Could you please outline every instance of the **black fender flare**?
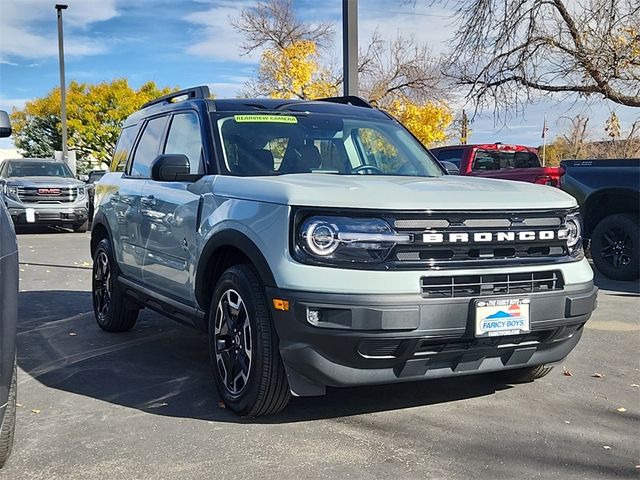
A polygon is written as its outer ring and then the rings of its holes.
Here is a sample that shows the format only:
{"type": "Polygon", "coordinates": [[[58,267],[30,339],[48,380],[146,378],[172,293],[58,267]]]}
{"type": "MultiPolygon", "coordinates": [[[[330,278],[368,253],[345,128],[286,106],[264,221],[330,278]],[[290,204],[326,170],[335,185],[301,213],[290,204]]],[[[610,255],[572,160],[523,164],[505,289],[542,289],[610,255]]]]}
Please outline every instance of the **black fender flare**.
{"type": "Polygon", "coordinates": [[[237,230],[224,230],[213,235],[207,242],[201,253],[196,273],[195,282],[195,293],[198,303],[203,307],[208,308],[208,305],[203,305],[203,299],[207,298],[208,293],[205,287],[206,283],[204,280],[207,274],[207,270],[211,259],[220,248],[227,247],[232,247],[239,250],[251,261],[263,283],[265,287],[277,287],[273,274],[269,265],[261,251],[249,237],[237,230]]]}
{"type": "Polygon", "coordinates": [[[112,232],[106,217],[101,210],[96,211],[92,222],[91,235],[91,240],[90,247],[92,259],[97,243],[94,239],[95,233],[98,227],[103,228],[107,231],[107,235],[110,242],[113,246],[113,237],[112,232]]]}

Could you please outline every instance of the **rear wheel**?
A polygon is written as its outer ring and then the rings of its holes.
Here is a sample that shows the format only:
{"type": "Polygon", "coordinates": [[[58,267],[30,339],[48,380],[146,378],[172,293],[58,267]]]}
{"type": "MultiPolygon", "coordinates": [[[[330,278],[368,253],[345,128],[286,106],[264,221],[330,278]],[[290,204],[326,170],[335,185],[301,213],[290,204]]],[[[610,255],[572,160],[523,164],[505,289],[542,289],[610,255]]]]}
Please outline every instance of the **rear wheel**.
{"type": "Polygon", "coordinates": [[[277,336],[266,300],[263,285],[252,267],[245,265],[237,265],[226,270],[219,280],[214,293],[209,313],[209,337],[210,355],[213,366],[215,382],[220,395],[228,408],[242,416],[258,416],[274,414],[282,410],[287,404],[290,398],[290,392],[283,364],[280,356],[277,336]]]}
{"type": "Polygon", "coordinates": [[[117,268],[112,251],[111,245],[108,239],[102,239],[99,243],[94,254],[92,288],[93,304],[96,321],[101,329],[111,332],[119,332],[128,331],[135,325],[139,311],[128,302],[117,279],[117,268]]]}
{"type": "Polygon", "coordinates": [[[597,224],[591,236],[591,256],[598,270],[604,275],[615,280],[636,280],[640,275],[640,228],[637,220],[634,216],[627,214],[616,214],[606,217],[597,224]]]}
{"type": "Polygon", "coordinates": [[[540,366],[503,371],[496,373],[496,376],[503,381],[510,383],[528,383],[546,376],[553,368],[553,366],[538,365],[540,366]]]}
{"type": "Polygon", "coordinates": [[[6,407],[2,427],[0,431],[0,468],[3,467],[10,455],[13,443],[16,419],[17,393],[17,372],[16,363],[14,359],[13,375],[9,391],[8,401],[6,407]]]}

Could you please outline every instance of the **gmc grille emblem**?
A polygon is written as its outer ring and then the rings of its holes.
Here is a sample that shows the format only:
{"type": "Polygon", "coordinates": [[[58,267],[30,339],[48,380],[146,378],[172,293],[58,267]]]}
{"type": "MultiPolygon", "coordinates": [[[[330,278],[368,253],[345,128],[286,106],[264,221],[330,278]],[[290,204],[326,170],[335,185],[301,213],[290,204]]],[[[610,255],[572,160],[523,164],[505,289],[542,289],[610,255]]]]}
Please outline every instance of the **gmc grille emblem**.
{"type": "Polygon", "coordinates": [[[58,188],[41,188],[36,191],[40,195],[59,195],[62,191],[58,188]]]}
{"type": "Polygon", "coordinates": [[[523,242],[545,240],[559,240],[568,239],[568,229],[562,229],[557,231],[552,230],[538,231],[518,231],[486,232],[464,233],[466,232],[450,233],[426,232],[423,235],[423,242],[428,244],[461,243],[492,243],[515,242],[523,242]]]}

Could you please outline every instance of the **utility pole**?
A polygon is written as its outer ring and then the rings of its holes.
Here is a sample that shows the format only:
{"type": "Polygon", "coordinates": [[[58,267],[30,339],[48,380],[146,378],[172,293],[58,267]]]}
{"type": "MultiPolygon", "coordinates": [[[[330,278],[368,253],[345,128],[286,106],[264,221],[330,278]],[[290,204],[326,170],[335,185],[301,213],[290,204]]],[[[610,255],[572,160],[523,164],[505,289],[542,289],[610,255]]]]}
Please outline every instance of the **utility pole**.
{"type": "Polygon", "coordinates": [[[65,72],[64,57],[63,34],[62,11],[68,8],[68,5],[62,4],[56,4],[55,8],[57,12],[58,42],[59,55],[60,73],[61,105],[62,144],[62,159],[65,164],[68,160],[67,143],[67,126],[66,103],[66,91],[65,72]]]}
{"type": "Polygon", "coordinates": [[[462,114],[461,127],[461,135],[460,142],[462,145],[466,145],[468,140],[468,118],[466,114],[466,112],[463,108],[462,114]]]}
{"type": "Polygon", "coordinates": [[[358,96],[358,26],[357,17],[358,11],[357,4],[357,0],[342,0],[343,32],[343,74],[344,96],[351,96],[349,95],[358,96]]]}

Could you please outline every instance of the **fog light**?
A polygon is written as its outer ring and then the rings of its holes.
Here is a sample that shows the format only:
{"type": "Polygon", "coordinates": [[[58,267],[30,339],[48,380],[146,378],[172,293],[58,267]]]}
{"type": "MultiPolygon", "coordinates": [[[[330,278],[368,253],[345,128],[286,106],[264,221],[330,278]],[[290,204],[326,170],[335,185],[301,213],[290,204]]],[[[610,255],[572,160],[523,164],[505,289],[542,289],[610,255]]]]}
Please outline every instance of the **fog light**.
{"type": "Polygon", "coordinates": [[[307,308],[307,321],[311,324],[315,326],[316,326],[320,323],[321,319],[321,310],[316,308],[307,308]]]}

